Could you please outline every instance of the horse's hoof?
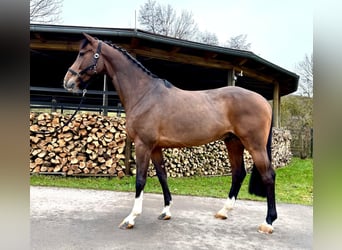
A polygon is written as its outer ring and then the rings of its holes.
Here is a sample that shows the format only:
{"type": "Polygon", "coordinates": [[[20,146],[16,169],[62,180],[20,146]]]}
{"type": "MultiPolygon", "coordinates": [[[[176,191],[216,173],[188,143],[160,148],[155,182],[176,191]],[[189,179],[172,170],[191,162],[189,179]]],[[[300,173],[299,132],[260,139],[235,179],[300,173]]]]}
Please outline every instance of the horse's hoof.
{"type": "Polygon", "coordinates": [[[170,220],[171,218],[171,216],[166,214],[167,213],[163,213],[159,215],[158,218],[160,220],[170,220]]]}
{"type": "Polygon", "coordinates": [[[258,232],[268,234],[272,234],[274,229],[273,230],[273,226],[266,223],[263,223],[259,226],[258,231],[258,232]]]}
{"type": "Polygon", "coordinates": [[[120,229],[131,229],[135,226],[132,224],[130,224],[130,223],[126,221],[127,222],[123,221],[119,226],[120,229]]]}
{"type": "Polygon", "coordinates": [[[216,215],[215,213],[215,218],[223,220],[227,219],[227,216],[217,213],[216,215]]]}

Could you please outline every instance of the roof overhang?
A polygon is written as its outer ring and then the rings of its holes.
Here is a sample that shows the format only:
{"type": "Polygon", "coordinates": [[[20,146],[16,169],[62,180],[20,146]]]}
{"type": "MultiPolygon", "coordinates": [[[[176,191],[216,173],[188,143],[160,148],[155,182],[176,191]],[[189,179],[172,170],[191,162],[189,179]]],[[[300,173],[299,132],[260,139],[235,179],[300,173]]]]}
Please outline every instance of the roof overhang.
{"type": "Polygon", "coordinates": [[[134,29],[103,28],[93,27],[65,26],[55,25],[30,24],[30,47],[32,51],[61,52],[60,57],[69,54],[73,56],[79,49],[80,40],[83,39],[83,32],[88,33],[102,40],[109,40],[124,48],[134,55],[148,68],[154,73],[163,76],[180,87],[191,89],[195,89],[214,88],[227,85],[227,75],[221,73],[233,70],[237,73],[243,73],[243,77],[238,77],[236,85],[238,85],[258,92],[268,99],[273,99],[273,89],[275,83],[279,84],[280,96],[286,95],[296,91],[298,87],[299,76],[264,59],[249,51],[238,50],[222,47],[203,44],[154,34],[140,30],[134,29]],[[191,73],[196,72],[202,69],[208,69],[207,78],[206,76],[201,85],[197,85],[196,81],[200,81],[195,76],[191,77],[191,73]],[[190,76],[186,78],[188,85],[183,85],[184,75],[187,73],[179,71],[179,80],[174,72],[175,67],[179,69],[179,65],[186,66],[183,68],[189,71],[190,76]]]}

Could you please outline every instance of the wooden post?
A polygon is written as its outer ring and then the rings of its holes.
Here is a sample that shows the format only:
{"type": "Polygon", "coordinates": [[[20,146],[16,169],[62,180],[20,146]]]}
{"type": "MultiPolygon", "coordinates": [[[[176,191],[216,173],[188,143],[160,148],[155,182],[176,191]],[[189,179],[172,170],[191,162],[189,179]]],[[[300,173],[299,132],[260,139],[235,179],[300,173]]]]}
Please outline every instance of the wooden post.
{"type": "Polygon", "coordinates": [[[105,74],[104,76],[103,87],[104,94],[103,92],[103,115],[106,116],[108,115],[108,95],[109,94],[105,93],[108,89],[107,80],[106,82],[107,78],[105,74]]]}
{"type": "Polygon", "coordinates": [[[235,72],[234,67],[233,69],[228,71],[227,81],[227,85],[230,86],[235,86],[235,72]]]}
{"type": "Polygon", "coordinates": [[[57,100],[53,97],[52,101],[51,102],[51,112],[56,112],[57,110],[57,106],[56,108],[57,104],[57,100]]]}
{"type": "Polygon", "coordinates": [[[273,100],[273,127],[279,128],[279,120],[280,102],[279,85],[279,83],[277,82],[274,83],[273,100]]]}

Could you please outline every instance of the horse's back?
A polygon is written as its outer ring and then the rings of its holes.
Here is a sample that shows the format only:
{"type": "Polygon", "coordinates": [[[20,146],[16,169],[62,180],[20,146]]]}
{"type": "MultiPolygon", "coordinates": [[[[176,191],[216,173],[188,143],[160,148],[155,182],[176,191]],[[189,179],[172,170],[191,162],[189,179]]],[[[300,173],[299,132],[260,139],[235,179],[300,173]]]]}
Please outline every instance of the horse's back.
{"type": "Polygon", "coordinates": [[[230,124],[230,132],[231,132],[239,136],[249,136],[252,132],[256,136],[259,134],[267,134],[271,125],[272,119],[272,108],[266,99],[258,93],[236,86],[229,86],[206,92],[216,104],[216,108],[223,110],[225,115],[222,119],[226,120],[226,124],[230,124]]]}
{"type": "Polygon", "coordinates": [[[270,105],[264,97],[257,93],[253,91],[236,86],[227,86],[220,88],[206,91],[209,97],[215,102],[220,106],[226,110],[229,114],[243,116],[241,115],[246,114],[252,115],[258,113],[263,113],[268,116],[272,116],[272,110],[270,105]]]}

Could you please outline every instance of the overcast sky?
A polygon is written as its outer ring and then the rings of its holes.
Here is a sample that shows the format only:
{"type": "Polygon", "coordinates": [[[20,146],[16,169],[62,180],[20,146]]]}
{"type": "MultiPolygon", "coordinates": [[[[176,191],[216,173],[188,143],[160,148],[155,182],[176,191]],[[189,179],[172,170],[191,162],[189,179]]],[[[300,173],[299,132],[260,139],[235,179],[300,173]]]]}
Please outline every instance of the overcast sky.
{"type": "MultiPolygon", "coordinates": [[[[285,1],[263,0],[211,0],[207,1],[193,0],[157,0],[157,3],[164,4],[169,4],[176,10],[178,14],[183,10],[191,11],[200,31],[208,31],[217,35],[220,45],[225,44],[230,37],[242,34],[247,34],[247,38],[251,45],[251,51],[265,59],[275,64],[291,71],[295,71],[295,65],[302,61],[306,53],[309,55],[313,52],[313,7],[312,1],[306,0],[289,0],[285,1]]],[[[62,12],[62,25],[69,25],[99,27],[128,28],[135,28],[135,10],[138,16],[140,7],[148,0],[96,0],[91,2],[82,0],[64,0],[62,12]]],[[[137,20],[137,28],[141,28],[139,25],[137,20]]]]}

